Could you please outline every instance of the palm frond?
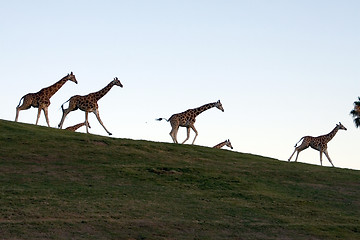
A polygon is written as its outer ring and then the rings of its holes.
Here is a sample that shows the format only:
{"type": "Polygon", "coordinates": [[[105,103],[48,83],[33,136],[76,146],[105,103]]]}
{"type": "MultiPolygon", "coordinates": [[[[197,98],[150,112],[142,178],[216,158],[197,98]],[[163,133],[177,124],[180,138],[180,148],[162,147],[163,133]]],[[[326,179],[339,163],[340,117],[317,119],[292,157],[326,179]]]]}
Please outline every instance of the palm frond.
{"type": "Polygon", "coordinates": [[[360,117],[360,112],[356,110],[352,110],[350,113],[353,117],[360,117]]]}
{"type": "Polygon", "coordinates": [[[360,127],[360,98],[359,96],[358,99],[359,101],[356,101],[352,104],[354,104],[354,106],[353,110],[350,111],[350,115],[352,115],[355,126],[358,128],[360,127]]]}
{"type": "Polygon", "coordinates": [[[354,103],[354,107],[360,107],[360,101],[355,101],[354,103]]]}
{"type": "Polygon", "coordinates": [[[354,122],[357,129],[358,128],[360,127],[360,117],[356,117],[358,118],[354,118],[354,122]]]}

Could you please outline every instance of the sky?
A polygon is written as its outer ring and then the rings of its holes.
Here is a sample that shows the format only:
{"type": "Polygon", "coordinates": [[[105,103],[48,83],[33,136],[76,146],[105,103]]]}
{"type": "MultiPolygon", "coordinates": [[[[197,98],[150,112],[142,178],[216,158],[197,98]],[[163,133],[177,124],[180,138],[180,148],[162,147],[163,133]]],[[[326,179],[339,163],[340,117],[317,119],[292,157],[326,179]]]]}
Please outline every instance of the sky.
{"type": "MultiPolygon", "coordinates": [[[[69,81],[52,97],[49,112],[50,126],[56,128],[62,116],[61,105],[73,95],[83,95],[100,90],[117,76],[124,87],[115,86],[98,102],[101,119],[108,130],[114,134],[110,137],[171,143],[169,122],[154,120],[161,117],[168,118],[173,114],[221,100],[225,112],[213,108],[205,111],[196,118],[195,126],[199,133],[195,145],[211,147],[229,138],[235,151],[259,155],[286,161],[294,150],[295,143],[305,135],[317,136],[327,134],[340,122],[346,127],[347,131],[340,130],[328,145],[328,152],[335,166],[360,170],[360,159],[358,155],[360,132],[355,126],[349,113],[360,94],[360,14],[360,0],[219,0],[137,0],[132,1],[90,0],[34,1],[17,0],[9,1],[1,0],[0,5],[0,61],[1,89],[0,99],[3,104],[0,119],[14,121],[17,106],[22,96],[52,85],[70,72],[75,74],[78,84],[69,81]]],[[[299,154],[299,162],[320,165],[319,152],[309,148],[299,154]]],[[[35,124],[38,109],[33,108],[19,112],[19,122],[35,124]]],[[[69,114],[64,123],[64,128],[84,121],[85,113],[78,110],[69,114]]],[[[90,113],[89,120],[92,134],[108,136],[94,115],[90,113]]],[[[182,142],[186,136],[186,128],[179,128],[178,141],[182,142]]],[[[38,125],[47,126],[43,113],[38,125]]],[[[324,155],[323,166],[331,166],[324,155]]],[[[192,131],[187,144],[191,144],[194,135],[192,131]]]]}

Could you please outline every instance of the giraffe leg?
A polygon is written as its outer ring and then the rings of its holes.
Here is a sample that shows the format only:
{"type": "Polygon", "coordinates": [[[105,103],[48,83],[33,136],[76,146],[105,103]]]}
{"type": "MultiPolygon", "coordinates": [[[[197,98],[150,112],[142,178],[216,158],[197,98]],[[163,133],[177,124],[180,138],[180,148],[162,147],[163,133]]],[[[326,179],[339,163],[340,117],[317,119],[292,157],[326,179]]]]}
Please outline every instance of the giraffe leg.
{"type": "Polygon", "coordinates": [[[87,129],[90,128],[91,128],[89,124],[88,119],[86,119],[85,125],[87,129]]]}
{"type": "Polygon", "coordinates": [[[288,160],[290,162],[291,159],[297,150],[296,151],[296,147],[293,153],[292,153],[288,160]]]}
{"type": "Polygon", "coordinates": [[[90,133],[88,131],[88,113],[86,110],[85,115],[85,119],[86,125],[85,123],[86,127],[86,133],[90,133]]]}
{"type": "Polygon", "coordinates": [[[62,107],[63,115],[59,124],[58,125],[59,129],[62,129],[63,124],[66,117],[70,112],[75,110],[77,109],[76,105],[77,104],[70,100],[69,101],[69,107],[67,109],[63,109],[63,106],[60,107],[62,107]]]}
{"type": "Polygon", "coordinates": [[[197,139],[198,133],[196,129],[195,129],[194,125],[192,125],[190,126],[195,133],[195,136],[193,141],[192,144],[194,144],[196,137],[197,139]]]}
{"type": "Polygon", "coordinates": [[[50,127],[48,115],[48,107],[44,107],[46,108],[43,108],[43,110],[46,120],[48,127],[50,127]]]}
{"type": "Polygon", "coordinates": [[[175,139],[173,135],[173,133],[174,129],[172,129],[169,134],[171,137],[174,143],[176,143],[175,139]]]}
{"type": "Polygon", "coordinates": [[[177,138],[178,127],[174,127],[173,125],[171,132],[169,133],[174,143],[178,143],[177,138]]]}
{"type": "Polygon", "coordinates": [[[177,139],[177,135],[179,127],[179,125],[178,121],[172,120],[170,122],[172,129],[170,133],[169,133],[174,143],[178,143],[177,139]]]}
{"type": "Polygon", "coordinates": [[[17,107],[16,109],[16,113],[15,122],[19,121],[18,120],[18,119],[20,108],[17,107]]]}
{"type": "Polygon", "coordinates": [[[296,154],[295,162],[297,162],[299,153],[301,152],[299,151],[297,151],[297,156],[296,154]]]}
{"type": "Polygon", "coordinates": [[[104,125],[100,118],[98,109],[96,109],[93,111],[96,116],[98,120],[105,130],[109,135],[111,135],[113,134],[109,132],[104,125]]]}
{"type": "Polygon", "coordinates": [[[63,124],[65,119],[67,115],[70,111],[65,110],[63,113],[62,119],[61,120],[59,124],[58,125],[59,129],[62,129],[63,124]]]}
{"type": "Polygon", "coordinates": [[[183,144],[189,139],[190,133],[190,127],[187,127],[187,135],[186,139],[181,143],[183,144]]]}
{"type": "Polygon", "coordinates": [[[15,122],[19,121],[18,120],[19,112],[24,109],[21,108],[19,107],[16,108],[16,113],[15,122]]]}
{"type": "Polygon", "coordinates": [[[174,134],[176,143],[178,143],[177,136],[179,128],[179,127],[178,125],[175,129],[175,130],[174,134]]]}
{"type": "Polygon", "coordinates": [[[65,119],[67,115],[70,111],[66,111],[69,109],[65,109],[67,110],[63,111],[63,115],[61,120],[59,124],[58,125],[59,129],[62,129],[63,124],[65,119]]]}
{"type": "Polygon", "coordinates": [[[36,123],[37,126],[38,124],[38,120],[39,120],[42,108],[40,107],[39,106],[38,111],[36,123]]]}
{"type": "Polygon", "coordinates": [[[15,122],[19,121],[18,120],[18,116],[20,111],[23,110],[29,109],[31,106],[31,101],[30,97],[27,96],[29,95],[24,95],[26,96],[22,97],[19,104],[16,108],[16,113],[15,122]],[[23,101],[23,102],[21,106],[20,105],[22,99],[23,101]]]}
{"type": "Polygon", "coordinates": [[[303,142],[300,146],[296,147],[294,152],[297,151],[297,153],[295,161],[296,163],[300,152],[308,148],[309,146],[310,145],[306,144],[303,142]]]}
{"type": "Polygon", "coordinates": [[[321,149],[320,152],[320,161],[322,167],[322,153],[323,153],[321,149]]]}
{"type": "Polygon", "coordinates": [[[297,162],[298,158],[300,152],[306,149],[308,147],[303,148],[299,148],[302,146],[298,146],[300,147],[297,147],[295,151],[297,151],[297,153],[296,157],[295,162],[297,162]]]}
{"type": "Polygon", "coordinates": [[[334,167],[334,166],[329,156],[327,149],[324,151],[325,156],[326,156],[333,167],[334,167]]]}

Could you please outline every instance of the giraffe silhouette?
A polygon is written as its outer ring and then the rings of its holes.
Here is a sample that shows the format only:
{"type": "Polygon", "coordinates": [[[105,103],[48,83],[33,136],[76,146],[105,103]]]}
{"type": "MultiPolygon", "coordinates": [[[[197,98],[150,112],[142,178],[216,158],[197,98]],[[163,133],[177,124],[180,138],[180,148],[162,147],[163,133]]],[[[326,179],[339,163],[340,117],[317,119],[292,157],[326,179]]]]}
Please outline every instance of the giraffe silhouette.
{"type": "Polygon", "coordinates": [[[217,102],[209,103],[197,108],[191,109],[186,110],[185,112],[174,114],[168,119],[164,118],[161,118],[155,119],[159,121],[164,120],[170,122],[172,129],[170,133],[170,135],[172,138],[174,143],[178,143],[177,139],[177,135],[179,127],[186,127],[187,129],[187,137],[182,143],[182,144],[186,142],[189,138],[190,134],[190,127],[195,133],[196,134],[192,143],[193,145],[198,135],[198,133],[194,125],[197,116],[203,112],[211,108],[215,107],[224,112],[224,110],[220,101],[219,99],[217,102]]]}
{"type": "Polygon", "coordinates": [[[320,162],[322,166],[322,153],[324,153],[327,158],[333,167],[335,167],[334,166],[329,156],[327,149],[327,143],[335,136],[339,129],[344,130],[348,130],[339,122],[340,123],[335,125],[337,126],[329,133],[325,135],[317,136],[319,137],[305,136],[303,137],[296,143],[294,152],[292,154],[288,160],[289,162],[296,151],[297,153],[295,161],[296,163],[300,152],[310,147],[320,152],[320,162]],[[304,141],[298,147],[297,144],[302,140],[304,141]]]}
{"type": "Polygon", "coordinates": [[[19,113],[21,110],[25,110],[31,108],[31,107],[38,108],[38,111],[36,123],[37,126],[40,115],[42,109],[43,110],[46,120],[48,126],[50,127],[48,116],[48,108],[50,104],[50,98],[69,80],[75,82],[77,85],[77,81],[72,71],[71,73],[67,75],[60,80],[54,84],[48,87],[41,89],[39,92],[35,93],[29,93],[25,95],[21,98],[17,107],[16,108],[16,115],[15,120],[17,123],[18,119],[19,113]],[[23,100],[22,105],[20,105],[22,100],[23,100]]]}
{"type": "Polygon", "coordinates": [[[79,109],[85,112],[85,121],[86,131],[88,134],[88,114],[89,112],[93,112],[96,116],[99,122],[103,127],[108,134],[113,135],[106,128],[101,120],[99,115],[98,104],[97,102],[106,94],[107,94],[112,87],[116,85],[116,86],[120,86],[122,88],[123,86],[116,76],[113,81],[112,81],[105,87],[99,91],[91,93],[87,95],[83,96],[77,95],[73,96],[61,106],[63,113],[62,119],[61,120],[58,126],[61,129],[66,116],[72,111],[79,109]],[[69,102],[69,107],[65,110],[63,106],[66,102],[69,102]]]}

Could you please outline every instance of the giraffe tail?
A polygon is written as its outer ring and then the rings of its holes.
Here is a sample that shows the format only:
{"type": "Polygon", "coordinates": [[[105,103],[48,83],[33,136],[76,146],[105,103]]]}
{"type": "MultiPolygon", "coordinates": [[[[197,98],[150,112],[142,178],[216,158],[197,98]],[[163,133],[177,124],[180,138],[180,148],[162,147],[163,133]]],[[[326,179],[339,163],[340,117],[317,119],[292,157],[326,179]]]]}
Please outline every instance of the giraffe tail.
{"type": "Polygon", "coordinates": [[[165,118],[159,118],[155,120],[158,120],[156,121],[166,120],[168,123],[169,120],[165,118]]]}
{"type": "Polygon", "coordinates": [[[26,97],[24,95],[20,100],[18,105],[17,107],[18,109],[20,105],[22,100],[26,97]]]}
{"type": "Polygon", "coordinates": [[[294,147],[296,148],[298,143],[305,138],[303,136],[295,145],[294,147]]]}
{"type": "Polygon", "coordinates": [[[63,105],[68,102],[70,101],[70,99],[68,100],[61,105],[62,112],[64,113],[64,109],[63,105]]]}

